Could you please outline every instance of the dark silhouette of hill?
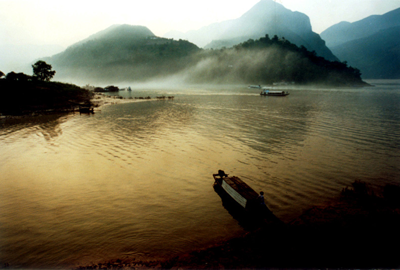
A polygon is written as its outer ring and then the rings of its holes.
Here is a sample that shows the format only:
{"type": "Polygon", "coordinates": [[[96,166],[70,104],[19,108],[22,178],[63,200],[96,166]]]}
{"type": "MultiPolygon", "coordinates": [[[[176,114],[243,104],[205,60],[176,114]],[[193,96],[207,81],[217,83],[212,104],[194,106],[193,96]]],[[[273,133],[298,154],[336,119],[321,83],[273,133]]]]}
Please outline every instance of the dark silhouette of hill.
{"type": "Polygon", "coordinates": [[[257,39],[262,37],[266,34],[285,38],[298,46],[303,46],[311,51],[316,51],[317,55],[333,61],[338,60],[325,45],[325,43],[318,34],[314,33],[311,26],[309,17],[303,13],[290,11],[280,4],[270,0],[262,0],[238,19],[215,23],[197,30],[185,33],[171,32],[166,34],[166,37],[187,39],[201,47],[218,49],[224,47],[231,47],[241,42],[251,39],[257,39]]]}
{"type": "Polygon", "coordinates": [[[396,79],[400,78],[400,73],[399,69],[400,65],[400,8],[382,15],[374,15],[353,23],[342,22],[327,29],[321,35],[326,41],[328,46],[337,57],[342,61],[347,61],[350,65],[355,66],[361,70],[363,78],[374,79],[396,79]]]}

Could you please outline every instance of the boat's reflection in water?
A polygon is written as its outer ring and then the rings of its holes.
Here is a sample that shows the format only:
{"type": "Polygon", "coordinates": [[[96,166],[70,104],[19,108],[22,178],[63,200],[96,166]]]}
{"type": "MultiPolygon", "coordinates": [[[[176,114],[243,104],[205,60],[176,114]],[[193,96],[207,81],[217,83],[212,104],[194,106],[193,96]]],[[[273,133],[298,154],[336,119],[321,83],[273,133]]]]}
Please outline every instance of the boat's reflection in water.
{"type": "Polygon", "coordinates": [[[278,225],[278,226],[283,225],[283,222],[276,217],[268,208],[267,206],[261,206],[257,209],[248,210],[244,208],[239,204],[218,184],[214,184],[214,188],[215,192],[219,195],[222,201],[223,206],[234,219],[238,221],[238,223],[244,230],[249,231],[253,231],[260,228],[267,226],[278,225]]]}

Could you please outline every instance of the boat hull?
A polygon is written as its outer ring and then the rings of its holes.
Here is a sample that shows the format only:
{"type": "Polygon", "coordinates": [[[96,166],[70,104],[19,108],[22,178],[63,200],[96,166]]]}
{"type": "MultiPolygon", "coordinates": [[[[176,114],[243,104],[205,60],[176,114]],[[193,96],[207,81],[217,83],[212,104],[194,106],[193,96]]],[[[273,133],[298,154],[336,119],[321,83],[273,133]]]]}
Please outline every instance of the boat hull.
{"type": "Polygon", "coordinates": [[[235,176],[231,177],[225,177],[221,178],[214,174],[215,183],[213,184],[218,186],[225,192],[237,203],[242,207],[246,209],[254,208],[257,204],[258,193],[256,192],[239,178],[235,176]]]}
{"type": "MultiPolygon", "coordinates": [[[[256,192],[239,178],[234,176],[233,177],[223,176],[219,174],[214,174],[213,176],[215,180],[214,184],[214,188],[221,198],[224,206],[233,216],[238,214],[238,212],[246,213],[243,218],[248,220],[247,221],[265,224],[277,224],[281,225],[283,224],[269,209],[265,204],[261,204],[258,193],[256,192]]],[[[240,216],[244,216],[241,213],[240,216]]]]}

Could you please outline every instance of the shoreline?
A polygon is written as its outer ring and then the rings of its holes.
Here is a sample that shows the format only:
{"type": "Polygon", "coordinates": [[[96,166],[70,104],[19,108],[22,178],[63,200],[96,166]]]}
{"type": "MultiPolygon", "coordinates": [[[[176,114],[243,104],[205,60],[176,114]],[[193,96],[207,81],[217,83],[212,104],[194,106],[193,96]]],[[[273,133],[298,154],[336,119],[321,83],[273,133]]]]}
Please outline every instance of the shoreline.
{"type": "MultiPolygon", "coordinates": [[[[93,97],[90,101],[94,109],[93,113],[100,111],[101,107],[106,106],[122,104],[141,102],[150,101],[154,101],[165,100],[168,98],[163,99],[157,98],[124,98],[115,96],[111,96],[105,95],[101,93],[94,93],[93,97]]],[[[20,115],[2,114],[0,112],[0,120],[7,119],[16,119],[49,115],[59,114],[80,113],[78,106],[71,109],[65,109],[61,110],[53,109],[41,110],[31,111],[19,114],[20,115]]],[[[87,114],[89,112],[81,112],[87,114]]]]}

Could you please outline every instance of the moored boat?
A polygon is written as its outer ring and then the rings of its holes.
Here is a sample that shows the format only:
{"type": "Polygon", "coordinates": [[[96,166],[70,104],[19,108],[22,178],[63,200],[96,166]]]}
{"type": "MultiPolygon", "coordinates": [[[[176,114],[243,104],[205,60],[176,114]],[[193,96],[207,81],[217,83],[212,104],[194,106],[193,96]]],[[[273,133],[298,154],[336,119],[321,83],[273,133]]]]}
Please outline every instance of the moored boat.
{"type": "Polygon", "coordinates": [[[218,174],[213,174],[214,180],[214,188],[224,202],[224,198],[229,199],[232,203],[236,205],[236,208],[243,210],[251,216],[256,218],[256,220],[261,221],[265,224],[283,224],[269,209],[266,205],[263,196],[263,191],[259,194],[237,176],[229,176],[223,171],[219,169],[218,174]]]}
{"type": "Polygon", "coordinates": [[[218,174],[213,174],[214,179],[215,181],[214,186],[216,185],[221,188],[235,201],[241,206],[245,209],[253,209],[265,203],[263,197],[260,202],[259,194],[255,191],[238,177],[234,176],[230,177],[226,174],[223,171],[219,170],[218,174]]]}

